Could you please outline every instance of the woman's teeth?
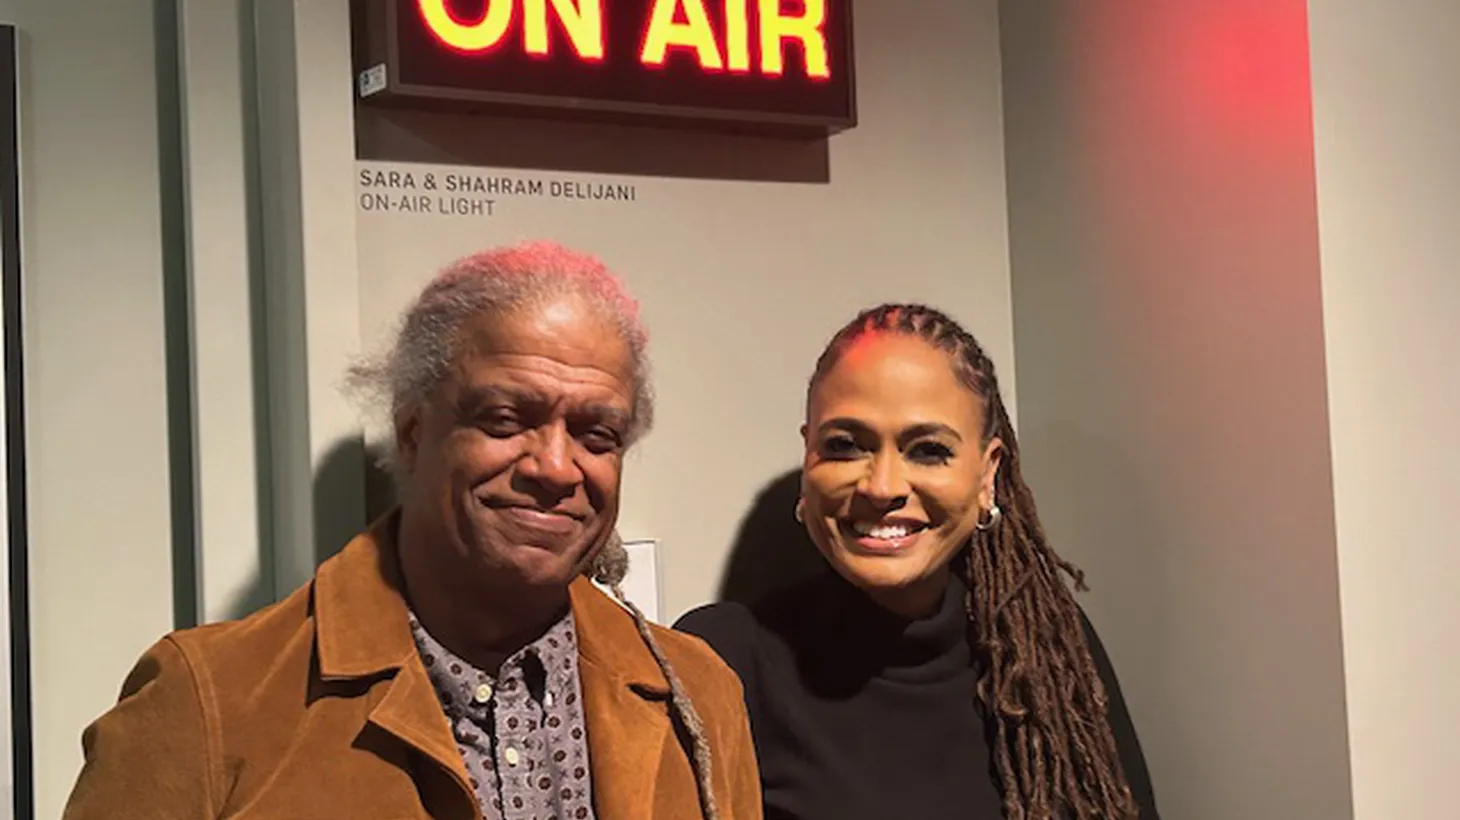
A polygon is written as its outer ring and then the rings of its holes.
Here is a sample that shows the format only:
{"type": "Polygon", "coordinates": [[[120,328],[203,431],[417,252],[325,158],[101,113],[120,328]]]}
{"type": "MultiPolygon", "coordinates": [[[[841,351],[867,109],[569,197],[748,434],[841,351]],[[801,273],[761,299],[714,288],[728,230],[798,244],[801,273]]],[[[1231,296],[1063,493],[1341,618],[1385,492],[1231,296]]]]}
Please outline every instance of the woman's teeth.
{"type": "Polygon", "coordinates": [[[921,525],[916,526],[909,524],[883,524],[858,521],[853,523],[853,530],[859,535],[884,540],[893,540],[904,538],[921,529],[921,525]]]}

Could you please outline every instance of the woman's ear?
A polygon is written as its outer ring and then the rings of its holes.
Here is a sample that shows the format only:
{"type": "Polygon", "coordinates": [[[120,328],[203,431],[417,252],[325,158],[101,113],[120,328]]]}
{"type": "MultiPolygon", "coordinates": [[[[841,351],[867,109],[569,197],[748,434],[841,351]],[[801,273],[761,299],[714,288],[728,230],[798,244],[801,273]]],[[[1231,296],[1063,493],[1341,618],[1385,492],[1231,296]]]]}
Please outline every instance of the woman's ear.
{"type": "Polygon", "coordinates": [[[996,490],[996,478],[1003,459],[1003,444],[1000,438],[992,438],[986,448],[983,455],[984,470],[981,477],[980,496],[980,504],[985,509],[992,509],[996,504],[997,495],[996,490]]]}

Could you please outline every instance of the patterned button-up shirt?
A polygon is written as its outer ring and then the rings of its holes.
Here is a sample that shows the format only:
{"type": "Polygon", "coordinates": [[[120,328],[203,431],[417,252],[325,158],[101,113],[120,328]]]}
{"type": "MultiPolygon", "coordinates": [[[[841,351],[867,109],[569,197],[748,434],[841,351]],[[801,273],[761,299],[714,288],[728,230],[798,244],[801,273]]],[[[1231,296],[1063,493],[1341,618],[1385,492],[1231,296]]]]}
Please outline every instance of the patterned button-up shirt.
{"type": "Polygon", "coordinates": [[[494,676],[467,663],[432,638],[412,613],[410,623],[418,650],[450,723],[483,815],[490,820],[585,820],[593,817],[592,792],[573,615],[570,611],[537,640],[510,656],[494,676]]]}

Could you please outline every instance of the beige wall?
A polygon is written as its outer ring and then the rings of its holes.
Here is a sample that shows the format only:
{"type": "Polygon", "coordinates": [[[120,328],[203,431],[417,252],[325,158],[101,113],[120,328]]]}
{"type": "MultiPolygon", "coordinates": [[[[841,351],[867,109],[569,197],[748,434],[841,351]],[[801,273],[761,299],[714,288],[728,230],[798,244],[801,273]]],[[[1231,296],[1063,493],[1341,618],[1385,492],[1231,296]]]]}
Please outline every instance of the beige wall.
{"type": "Polygon", "coordinates": [[[1332,450],[1344,631],[1355,816],[1363,820],[1454,818],[1456,806],[1444,787],[1460,759],[1460,657],[1453,629],[1460,621],[1460,542],[1453,519],[1460,448],[1460,158],[1456,148],[1460,125],[1460,4],[1419,0],[1378,4],[1337,0],[1310,7],[1318,192],[1332,450]]]}
{"type": "MultiPolygon", "coordinates": [[[[479,247],[531,237],[553,238],[600,254],[625,276],[645,305],[660,399],[658,425],[627,465],[621,528],[624,538],[660,538],[664,620],[715,597],[729,549],[745,516],[767,484],[800,464],[799,428],[806,379],[825,340],[861,308],[886,300],[923,300],[949,309],[979,334],[1013,386],[1011,317],[1007,273],[996,4],[990,1],[958,3],[925,0],[915,3],[861,3],[856,21],[860,125],[831,139],[829,184],[616,177],[609,180],[637,185],[637,201],[628,205],[503,198],[493,218],[457,219],[395,213],[359,212],[361,332],[367,347],[379,344],[393,317],[440,264],[479,247]]],[[[583,179],[581,174],[537,174],[549,178],[583,179]]],[[[460,170],[416,165],[417,172],[460,170]]],[[[791,498],[780,513],[789,521],[791,498]]]]}
{"type": "MultiPolygon", "coordinates": [[[[1092,573],[1086,604],[1115,656],[1167,818],[1444,818],[1435,789],[1455,756],[1456,655],[1443,630],[1457,620],[1455,540],[1440,518],[1457,453],[1454,310],[1456,133],[1454,12],[1416,0],[1384,13],[1359,3],[1315,4],[1311,22],[1297,0],[1103,6],[1072,2],[859,4],[860,127],[831,141],[830,184],[635,178],[641,200],[626,208],[518,201],[481,223],[356,214],[343,206],[354,195],[343,0],[264,5],[252,24],[230,3],[180,3],[193,352],[190,480],[197,511],[199,610],[210,620],[241,612],[301,581],[317,550],[360,522],[358,463],[347,456],[356,421],[336,390],[348,354],[371,341],[434,267],[477,246],[546,235],[602,253],[642,296],[655,337],[662,424],[629,465],[623,534],[663,539],[664,618],[712,597],[742,517],[768,481],[796,466],[803,382],[825,337],[857,308],[882,299],[925,300],[948,308],[982,336],[1013,388],[1016,340],[1020,428],[1032,481],[1057,544],[1092,573]],[[237,313],[247,299],[268,316],[269,344],[247,345],[260,326],[237,313]],[[245,50],[264,57],[256,121],[245,50]]],[[[174,622],[162,272],[165,266],[154,3],[0,0],[0,15],[22,26],[23,67],[37,817],[56,817],[80,762],[79,731],[112,701],[132,659],[174,622]]]]}
{"type": "Polygon", "coordinates": [[[1302,0],[1101,4],[1049,1],[1002,3],[1012,270],[1022,425],[1029,477],[1056,545],[1088,570],[1094,591],[1083,600],[1111,650],[1149,759],[1163,816],[1185,820],[1336,820],[1351,816],[1329,446],[1304,5],[1302,0]]]}
{"type": "Polygon", "coordinates": [[[26,339],[34,733],[39,818],[56,817],[80,760],[80,731],[113,701],[123,676],[141,650],[171,626],[173,614],[163,316],[163,265],[153,3],[136,0],[103,3],[50,0],[0,1],[0,17],[18,24],[22,33],[23,230],[27,325],[26,339]]]}

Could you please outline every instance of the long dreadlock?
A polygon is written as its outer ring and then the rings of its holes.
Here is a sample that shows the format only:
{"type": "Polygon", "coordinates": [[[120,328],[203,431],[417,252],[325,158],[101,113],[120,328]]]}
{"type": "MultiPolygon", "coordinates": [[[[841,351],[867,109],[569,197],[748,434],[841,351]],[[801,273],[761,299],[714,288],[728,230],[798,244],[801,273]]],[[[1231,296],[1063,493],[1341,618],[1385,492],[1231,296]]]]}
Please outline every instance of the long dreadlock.
{"type": "Polygon", "coordinates": [[[969,590],[966,603],[972,643],[984,662],[974,697],[995,722],[994,756],[1002,790],[1006,820],[1046,820],[1067,816],[1075,820],[1123,820],[1138,815],[1107,717],[1107,697],[1084,635],[1080,611],[1062,574],[1070,578],[1076,590],[1085,590],[1084,572],[1054,552],[1039,521],[1033,496],[1023,479],[1018,444],[999,391],[994,365],[975,338],[944,313],[920,304],[887,304],[862,312],[835,335],[819,359],[809,388],[814,390],[854,341],[873,333],[899,333],[919,338],[948,354],[959,381],[984,401],[983,444],[999,438],[1003,453],[995,478],[995,504],[1000,513],[982,523],[958,561],[965,569],[969,590]]]}
{"type": "Polygon", "coordinates": [[[623,593],[621,585],[628,568],[628,555],[616,530],[588,568],[587,573],[596,581],[608,587],[616,599],[625,607],[635,623],[638,632],[666,679],[670,690],[670,704],[673,715],[691,740],[690,763],[694,773],[703,820],[720,820],[713,788],[712,767],[712,752],[703,723],[684,686],[659,643],[642,611],[623,593]]]}

